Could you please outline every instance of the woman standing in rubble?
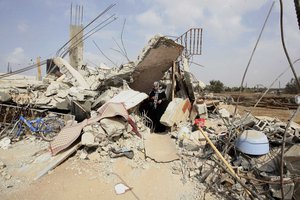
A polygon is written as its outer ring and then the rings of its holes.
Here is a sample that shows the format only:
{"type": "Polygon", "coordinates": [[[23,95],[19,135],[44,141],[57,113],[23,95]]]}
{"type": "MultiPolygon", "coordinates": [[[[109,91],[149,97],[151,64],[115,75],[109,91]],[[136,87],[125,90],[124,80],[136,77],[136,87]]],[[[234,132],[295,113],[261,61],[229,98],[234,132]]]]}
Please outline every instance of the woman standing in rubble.
{"type": "Polygon", "coordinates": [[[166,95],[164,91],[160,86],[159,82],[154,82],[152,91],[149,94],[149,116],[153,122],[153,124],[155,128],[155,132],[164,132],[166,128],[165,126],[160,123],[160,119],[164,112],[167,106],[166,95]]]}

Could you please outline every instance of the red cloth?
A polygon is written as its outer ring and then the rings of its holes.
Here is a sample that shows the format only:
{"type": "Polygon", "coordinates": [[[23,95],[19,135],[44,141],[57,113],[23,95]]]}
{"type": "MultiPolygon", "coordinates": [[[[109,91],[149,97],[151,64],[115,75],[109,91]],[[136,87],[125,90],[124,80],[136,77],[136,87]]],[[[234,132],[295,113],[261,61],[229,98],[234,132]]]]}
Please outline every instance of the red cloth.
{"type": "Polygon", "coordinates": [[[202,128],[205,126],[205,118],[199,118],[194,120],[194,124],[202,128]]]}

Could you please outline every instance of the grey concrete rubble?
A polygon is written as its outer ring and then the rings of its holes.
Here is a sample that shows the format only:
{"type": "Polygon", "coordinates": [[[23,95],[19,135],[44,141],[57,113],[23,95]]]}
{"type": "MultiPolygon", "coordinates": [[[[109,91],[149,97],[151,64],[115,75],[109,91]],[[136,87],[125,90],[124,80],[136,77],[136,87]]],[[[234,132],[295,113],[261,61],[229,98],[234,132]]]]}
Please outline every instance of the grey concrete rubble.
{"type": "MultiPolygon", "coordinates": [[[[12,79],[0,80],[0,102],[22,105],[30,105],[40,109],[55,109],[62,112],[76,114],[76,118],[81,120],[68,122],[66,127],[74,127],[78,124],[82,126],[78,132],[78,136],[80,143],[72,146],[69,153],[59,158],[59,154],[54,158],[58,159],[53,166],[77,151],[75,159],[104,164],[107,170],[111,170],[111,163],[120,157],[128,158],[132,169],[147,169],[149,165],[171,163],[173,174],[180,175],[182,183],[191,182],[200,185],[202,191],[206,189],[214,192],[215,198],[224,199],[244,199],[255,198],[260,199],[264,198],[268,199],[281,198],[281,189],[279,184],[280,146],[288,124],[277,119],[261,116],[255,116],[249,113],[243,115],[235,114],[235,108],[227,98],[217,96],[213,94],[204,94],[202,90],[205,86],[201,81],[197,81],[189,71],[189,67],[185,58],[179,59],[184,47],[165,37],[157,36],[151,39],[136,61],[123,64],[118,68],[112,68],[102,65],[98,67],[83,66],[77,71],[65,60],[59,57],[52,59],[61,73],[50,74],[42,81],[35,81],[28,79],[12,81],[12,79]],[[159,121],[166,126],[166,131],[161,134],[152,133],[153,127],[153,121],[147,116],[147,112],[140,112],[140,108],[149,99],[147,94],[151,89],[154,81],[160,81],[167,93],[168,103],[167,107],[159,121]],[[109,103],[119,103],[133,121],[124,119],[117,110],[112,110],[112,114],[98,120],[94,120],[109,103]],[[249,132],[255,132],[264,136],[265,140],[264,144],[268,151],[260,152],[262,143],[258,140],[254,145],[250,140],[249,132]],[[245,143],[238,146],[236,142],[242,136],[243,141],[249,142],[247,148],[257,150],[258,154],[252,154],[247,151],[243,151],[245,143]],[[171,76],[173,66],[178,67],[177,71],[171,76]]],[[[300,185],[296,178],[300,176],[300,125],[293,122],[287,130],[287,144],[284,155],[285,163],[284,177],[287,182],[284,186],[285,199],[291,199],[299,196],[300,190],[300,185]]],[[[13,151],[18,145],[25,146],[45,148],[45,143],[27,138],[22,141],[13,141],[8,137],[2,137],[0,141],[0,153],[5,155],[5,151],[13,151]]],[[[5,188],[8,184],[18,185],[7,160],[0,160],[0,177],[5,188]]],[[[38,153],[29,155],[23,167],[27,169],[40,159],[51,161],[51,153],[43,154],[35,149],[38,153]]],[[[10,114],[0,115],[0,121],[1,129],[7,125],[10,114]]],[[[46,173],[49,168],[45,167],[41,172],[46,173]]],[[[1,113],[6,109],[0,106],[1,113]]]]}

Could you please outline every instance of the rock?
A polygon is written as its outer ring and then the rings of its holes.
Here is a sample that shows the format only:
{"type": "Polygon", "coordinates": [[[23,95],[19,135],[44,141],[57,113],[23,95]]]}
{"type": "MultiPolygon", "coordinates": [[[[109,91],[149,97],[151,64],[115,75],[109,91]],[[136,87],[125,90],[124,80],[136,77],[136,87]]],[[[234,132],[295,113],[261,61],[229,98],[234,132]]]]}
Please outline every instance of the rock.
{"type": "Polygon", "coordinates": [[[66,98],[68,95],[68,90],[59,90],[57,94],[58,97],[61,98],[66,98]]]}
{"type": "Polygon", "coordinates": [[[92,105],[93,110],[94,109],[99,107],[106,103],[108,101],[116,95],[119,91],[119,89],[115,88],[112,87],[110,90],[107,90],[103,93],[96,99],[92,105]]]}
{"type": "Polygon", "coordinates": [[[186,139],[183,140],[183,144],[182,142],[184,148],[189,151],[195,151],[199,150],[200,146],[194,142],[189,139],[184,138],[186,139]]]}
{"type": "Polygon", "coordinates": [[[6,166],[4,162],[2,161],[0,161],[0,170],[4,169],[6,166]]]}
{"type": "Polygon", "coordinates": [[[82,145],[89,147],[95,146],[95,135],[94,137],[93,133],[89,132],[84,132],[81,137],[81,141],[82,145]]]}
{"type": "MultiPolygon", "coordinates": [[[[283,185],[284,193],[284,199],[289,200],[293,198],[294,188],[294,183],[286,183],[283,185]]],[[[270,191],[272,192],[272,196],[278,198],[282,199],[281,198],[281,188],[280,184],[269,184],[270,191]]],[[[278,178],[274,178],[277,180],[279,180],[279,176],[278,178]]],[[[286,178],[285,180],[287,180],[286,178]]]]}
{"type": "Polygon", "coordinates": [[[50,103],[52,99],[52,97],[46,97],[45,94],[40,95],[42,96],[38,96],[40,97],[36,99],[35,102],[36,105],[46,105],[50,103]]]}
{"type": "Polygon", "coordinates": [[[4,178],[7,180],[11,179],[12,176],[8,174],[6,174],[4,178]]]}
{"type": "Polygon", "coordinates": [[[195,171],[191,171],[190,170],[189,175],[190,178],[196,176],[197,174],[197,172],[195,171]]]}
{"type": "Polygon", "coordinates": [[[4,149],[8,149],[10,146],[11,141],[9,137],[4,137],[4,138],[0,140],[0,148],[4,149]]]}
{"type": "Polygon", "coordinates": [[[221,116],[221,117],[226,118],[230,118],[230,114],[225,108],[221,108],[220,110],[219,108],[219,112],[221,116]]]}
{"type": "Polygon", "coordinates": [[[6,173],[8,172],[4,171],[0,174],[4,177],[8,174],[6,173]]]}
{"type": "Polygon", "coordinates": [[[290,174],[296,175],[300,175],[300,144],[294,144],[284,155],[284,159],[286,163],[287,169],[292,173],[290,174]]]}
{"type": "Polygon", "coordinates": [[[105,151],[100,151],[100,156],[105,156],[109,154],[105,151]]]}
{"type": "Polygon", "coordinates": [[[66,99],[56,98],[54,99],[57,101],[55,105],[56,108],[62,110],[69,110],[70,106],[68,101],[66,99]]]}
{"type": "Polygon", "coordinates": [[[88,155],[86,151],[81,151],[80,155],[79,156],[80,159],[82,160],[87,159],[88,155]]]}
{"type": "Polygon", "coordinates": [[[101,159],[100,154],[98,152],[94,152],[88,155],[88,159],[92,161],[100,161],[101,159]]]}
{"type": "Polygon", "coordinates": [[[47,87],[47,89],[45,95],[47,97],[52,96],[58,94],[59,90],[61,94],[62,93],[61,91],[69,89],[69,88],[66,84],[54,81],[47,87]]]}
{"type": "Polygon", "coordinates": [[[103,129],[105,130],[109,137],[110,138],[116,137],[122,135],[125,130],[126,132],[126,122],[119,118],[115,118],[109,119],[111,118],[105,118],[100,121],[100,123],[103,129]]]}
{"type": "Polygon", "coordinates": [[[12,99],[10,95],[4,92],[0,92],[0,102],[6,102],[11,100],[12,99]]]}

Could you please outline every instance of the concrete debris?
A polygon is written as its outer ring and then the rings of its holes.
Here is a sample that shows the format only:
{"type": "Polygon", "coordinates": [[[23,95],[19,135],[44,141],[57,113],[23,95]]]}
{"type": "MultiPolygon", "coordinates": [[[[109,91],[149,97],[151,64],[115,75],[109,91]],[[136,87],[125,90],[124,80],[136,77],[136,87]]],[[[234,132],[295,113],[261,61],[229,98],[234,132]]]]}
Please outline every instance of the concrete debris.
{"type": "Polygon", "coordinates": [[[1,139],[0,142],[0,148],[4,149],[8,149],[10,147],[11,139],[9,137],[5,137],[1,139]]]}
{"type": "Polygon", "coordinates": [[[179,98],[175,98],[174,100],[170,102],[166,110],[162,116],[160,120],[161,123],[166,126],[171,127],[175,125],[175,124],[179,124],[181,121],[185,121],[188,119],[190,111],[191,105],[191,104],[188,98],[184,100],[179,98]]]}
{"type": "Polygon", "coordinates": [[[130,87],[135,90],[147,93],[151,91],[153,82],[159,80],[163,77],[165,72],[172,67],[173,63],[179,57],[184,47],[176,43],[173,40],[157,35],[151,39],[146,47],[145,47],[135,63],[135,69],[132,75],[133,77],[133,83],[130,84],[130,87]]]}
{"type": "Polygon", "coordinates": [[[74,86],[76,86],[80,87],[84,89],[90,89],[90,87],[89,85],[80,73],[71,66],[67,61],[62,58],[58,57],[54,58],[53,61],[55,64],[55,65],[59,67],[61,71],[65,76],[63,80],[63,82],[70,83],[74,86]]]}
{"type": "MultiPolygon", "coordinates": [[[[291,199],[299,196],[300,185],[297,179],[300,174],[300,125],[293,122],[289,128],[287,123],[273,117],[255,116],[248,112],[241,115],[233,104],[234,97],[217,96],[211,93],[206,95],[203,91],[205,85],[190,73],[187,58],[178,59],[184,47],[165,37],[155,35],[143,50],[137,61],[123,64],[118,68],[81,66],[77,72],[66,60],[59,57],[53,59],[55,65],[59,70],[49,75],[42,81],[6,79],[0,85],[0,102],[6,102],[4,106],[0,104],[0,143],[0,154],[5,155],[18,145],[25,146],[40,144],[38,140],[27,140],[15,141],[2,135],[7,128],[11,128],[21,114],[29,118],[44,117],[42,113],[52,110],[75,115],[66,125],[50,144],[51,153],[43,146],[31,153],[23,164],[18,163],[17,168],[33,170],[36,164],[45,162],[35,175],[35,180],[46,174],[75,152],[77,153],[74,159],[79,159],[83,162],[102,163],[107,170],[111,170],[111,164],[121,157],[129,161],[131,169],[146,169],[151,165],[158,166],[163,163],[171,163],[172,173],[180,176],[183,183],[194,183],[202,189],[201,197],[205,197],[204,190],[210,190],[214,199],[248,199],[265,199],[281,198],[279,179],[280,173],[280,150],[284,133],[288,136],[284,157],[284,189],[285,199],[291,199]],[[158,91],[151,99],[147,94],[152,88],[155,80],[166,104],[160,119],[150,116],[150,107],[158,102],[158,91]],[[167,127],[165,132],[154,133],[156,120],[167,127]],[[40,109],[27,111],[27,106],[34,106],[40,109]],[[20,109],[10,104],[24,105],[20,109]]],[[[1,158],[0,165],[1,179],[6,183],[15,180],[15,173],[10,173],[8,161],[1,158]]],[[[121,193],[131,188],[124,189],[122,185],[116,192],[121,193]]]]}

